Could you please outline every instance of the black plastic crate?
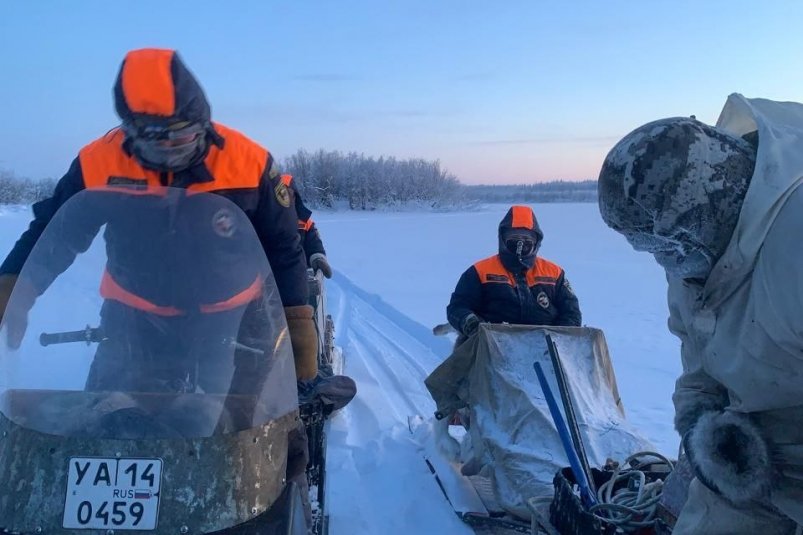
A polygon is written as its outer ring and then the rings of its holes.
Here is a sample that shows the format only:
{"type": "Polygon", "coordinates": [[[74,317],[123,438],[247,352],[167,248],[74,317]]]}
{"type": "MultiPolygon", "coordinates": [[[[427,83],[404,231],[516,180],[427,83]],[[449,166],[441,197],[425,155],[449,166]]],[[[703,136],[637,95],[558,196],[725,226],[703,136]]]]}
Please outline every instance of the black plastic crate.
{"type": "MultiPolygon", "coordinates": [[[[573,490],[577,483],[571,469],[567,467],[558,471],[553,480],[554,488],[554,496],[550,508],[550,523],[563,535],[611,535],[617,533],[617,527],[603,518],[597,516],[587,511],[583,505],[580,498],[573,490]]],[[[595,488],[598,488],[611,479],[613,472],[591,468],[595,488]]],[[[667,478],[667,472],[645,472],[648,481],[667,478]]],[[[640,535],[648,535],[658,533],[654,528],[643,528],[636,532],[640,535]]],[[[626,487],[626,481],[617,482],[614,490],[626,487]]]]}

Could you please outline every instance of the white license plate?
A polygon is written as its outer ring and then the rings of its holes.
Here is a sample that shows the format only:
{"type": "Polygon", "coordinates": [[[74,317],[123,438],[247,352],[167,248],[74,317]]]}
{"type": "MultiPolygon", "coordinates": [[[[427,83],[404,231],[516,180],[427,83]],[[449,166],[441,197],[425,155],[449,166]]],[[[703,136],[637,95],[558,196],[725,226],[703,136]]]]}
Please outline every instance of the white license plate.
{"type": "Polygon", "coordinates": [[[157,526],[162,467],[162,459],[72,457],[69,461],[67,492],[64,509],[63,527],[76,529],[154,530],[157,526]]]}

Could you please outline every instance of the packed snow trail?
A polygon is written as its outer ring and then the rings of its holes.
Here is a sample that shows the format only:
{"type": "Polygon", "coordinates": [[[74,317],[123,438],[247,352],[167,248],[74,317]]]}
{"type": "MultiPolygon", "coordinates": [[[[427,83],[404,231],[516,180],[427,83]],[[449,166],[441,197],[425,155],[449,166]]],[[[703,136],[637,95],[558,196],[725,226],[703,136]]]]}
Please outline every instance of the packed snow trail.
{"type": "Polygon", "coordinates": [[[419,414],[429,417],[436,408],[422,381],[450,350],[449,340],[435,338],[426,328],[404,316],[379,298],[361,290],[339,273],[327,283],[328,306],[335,323],[335,343],[342,349],[345,362],[345,373],[357,381],[358,393],[354,400],[331,421],[328,438],[327,470],[330,531],[331,535],[407,534],[473,534],[472,530],[459,520],[446,500],[424,461],[420,447],[408,430],[407,416],[419,414]]]}

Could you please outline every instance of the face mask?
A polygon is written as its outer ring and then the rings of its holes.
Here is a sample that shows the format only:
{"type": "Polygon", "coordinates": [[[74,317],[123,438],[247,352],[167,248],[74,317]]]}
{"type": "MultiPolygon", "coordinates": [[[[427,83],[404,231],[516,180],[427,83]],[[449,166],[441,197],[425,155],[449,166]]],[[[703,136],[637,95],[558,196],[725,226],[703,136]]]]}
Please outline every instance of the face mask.
{"type": "Polygon", "coordinates": [[[207,149],[206,128],[198,123],[178,122],[170,124],[126,124],[123,128],[133,153],[143,166],[156,170],[177,172],[185,169],[199,162],[203,157],[207,149]]]}
{"type": "Polygon", "coordinates": [[[629,230],[623,233],[627,240],[635,250],[652,253],[658,263],[672,276],[684,279],[698,278],[703,279],[707,277],[715,262],[713,254],[703,245],[692,239],[690,234],[681,230],[676,232],[673,236],[664,236],[654,233],[629,230]]]}

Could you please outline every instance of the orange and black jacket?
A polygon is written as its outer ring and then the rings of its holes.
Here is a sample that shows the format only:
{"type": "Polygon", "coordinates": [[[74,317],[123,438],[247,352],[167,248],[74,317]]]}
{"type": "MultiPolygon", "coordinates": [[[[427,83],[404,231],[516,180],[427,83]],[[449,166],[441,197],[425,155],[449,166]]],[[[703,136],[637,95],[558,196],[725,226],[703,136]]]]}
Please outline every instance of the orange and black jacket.
{"type": "MultiPolygon", "coordinates": [[[[118,128],[83,148],[55,189],[53,196],[33,205],[34,219],[18,241],[0,268],[0,273],[19,273],[36,242],[53,215],[73,195],[85,189],[111,187],[123,193],[129,187],[133,195],[147,187],[162,185],[196,191],[213,192],[231,200],[248,216],[267,255],[284,305],[288,306],[307,304],[306,264],[297,229],[298,218],[278,174],[272,179],[273,159],[269,153],[244,136],[219,124],[213,126],[224,141],[223,149],[213,146],[203,163],[178,173],[160,173],[142,168],[123,148],[123,133],[118,128]]],[[[109,270],[114,276],[116,263],[128,257],[125,248],[129,246],[132,236],[120,235],[112,228],[107,228],[106,235],[109,270]]],[[[68,267],[73,258],[54,259],[54,266],[59,265],[52,278],[68,267]]],[[[148,221],[143,221],[138,233],[162,233],[165,227],[149,229],[148,221]]],[[[188,235],[188,239],[203,239],[200,232],[194,236],[188,235]]],[[[40,281],[41,291],[51,281],[40,281]]],[[[105,221],[97,221],[96,232],[105,221]]]]}
{"type": "MultiPolygon", "coordinates": [[[[175,173],[153,171],[140,165],[127,148],[123,132],[116,128],[83,148],[67,172],[59,181],[52,196],[33,205],[34,219],[0,267],[0,273],[19,273],[43,230],[59,208],[72,196],[85,189],[110,188],[133,195],[166,186],[200,192],[212,192],[230,199],[245,213],[253,226],[269,260],[284,306],[307,304],[306,265],[297,230],[298,219],[286,186],[282,184],[272,156],[268,151],[237,131],[210,121],[208,105],[200,87],[173,51],[147,49],[129,53],[121,68],[115,88],[117,111],[123,120],[138,113],[179,117],[208,124],[209,149],[203,160],[188,169],[175,173]],[[150,82],[137,85],[137,76],[150,82]]],[[[143,221],[139,229],[128,229],[139,236],[127,235],[109,224],[105,233],[109,275],[119,278],[120,274],[136,272],[127,262],[146,262],[147,258],[135,258],[125,251],[132,237],[143,238],[165,231],[163,227],[143,221]]],[[[76,249],[65,248],[60,258],[53,258],[54,272],[38,284],[41,291],[73,261],[76,249]]],[[[127,291],[139,294],[148,292],[142,281],[114,280],[127,291]]],[[[104,222],[101,218],[86,238],[85,249],[104,222]]],[[[188,239],[203,239],[200,232],[194,236],[188,233],[188,239]]]]}
{"type": "Polygon", "coordinates": [[[282,182],[288,187],[293,198],[295,209],[298,216],[298,230],[308,264],[310,257],[314,254],[326,254],[318,229],[312,219],[312,213],[310,209],[305,206],[292,175],[284,174],[281,178],[282,182]]]}
{"type": "Polygon", "coordinates": [[[529,207],[512,207],[500,225],[499,254],[478,261],[463,273],[456,286],[447,309],[447,317],[451,325],[461,332],[466,318],[472,312],[484,322],[535,325],[580,326],[582,319],[578,300],[570,286],[561,267],[545,259],[533,255],[528,268],[521,265],[516,256],[507,250],[501,238],[503,231],[507,228],[530,228],[539,243],[543,235],[529,207]],[[516,221],[517,209],[527,215],[525,223],[520,227],[516,221]]]}

